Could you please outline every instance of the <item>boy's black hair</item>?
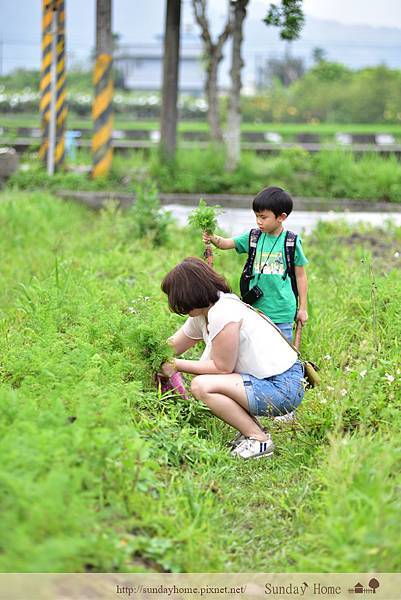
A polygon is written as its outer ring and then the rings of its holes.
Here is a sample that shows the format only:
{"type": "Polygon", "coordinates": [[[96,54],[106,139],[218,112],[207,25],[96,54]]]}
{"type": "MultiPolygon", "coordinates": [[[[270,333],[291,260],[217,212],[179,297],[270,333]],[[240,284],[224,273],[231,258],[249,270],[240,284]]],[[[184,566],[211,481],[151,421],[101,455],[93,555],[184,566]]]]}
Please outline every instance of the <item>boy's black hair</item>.
{"type": "Polygon", "coordinates": [[[252,208],[255,213],[261,212],[265,210],[269,210],[273,212],[276,217],[284,213],[288,215],[293,211],[293,201],[290,195],[280,187],[270,186],[260,191],[254,198],[252,208]]]}

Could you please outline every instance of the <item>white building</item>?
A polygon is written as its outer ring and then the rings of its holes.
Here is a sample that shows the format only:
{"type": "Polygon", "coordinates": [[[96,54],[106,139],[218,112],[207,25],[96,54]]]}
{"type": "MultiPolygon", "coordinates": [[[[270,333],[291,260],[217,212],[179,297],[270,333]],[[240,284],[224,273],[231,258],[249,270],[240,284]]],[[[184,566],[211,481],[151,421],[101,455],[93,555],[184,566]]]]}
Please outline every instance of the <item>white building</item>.
{"type": "MultiPolygon", "coordinates": [[[[127,89],[143,91],[161,91],[162,84],[163,62],[163,44],[149,44],[147,45],[123,45],[115,52],[114,61],[115,66],[123,75],[125,85],[127,89]]],[[[205,72],[202,63],[202,56],[200,47],[186,47],[181,44],[180,53],[179,76],[179,89],[180,93],[201,94],[204,88],[205,72]]]]}

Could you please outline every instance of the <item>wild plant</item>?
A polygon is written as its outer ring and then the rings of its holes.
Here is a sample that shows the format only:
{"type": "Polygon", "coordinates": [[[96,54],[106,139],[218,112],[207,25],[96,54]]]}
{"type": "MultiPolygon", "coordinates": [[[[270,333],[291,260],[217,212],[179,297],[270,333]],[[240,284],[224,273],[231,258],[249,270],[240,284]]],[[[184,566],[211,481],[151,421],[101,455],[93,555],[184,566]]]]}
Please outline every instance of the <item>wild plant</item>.
{"type": "Polygon", "coordinates": [[[206,204],[206,202],[201,198],[199,202],[198,208],[191,212],[188,218],[189,224],[203,232],[204,231],[210,234],[214,233],[218,225],[217,219],[217,215],[222,212],[221,206],[217,205],[211,206],[206,204]]]}
{"type": "Polygon", "coordinates": [[[132,228],[134,236],[138,239],[149,238],[154,244],[163,245],[168,241],[168,228],[172,220],[171,215],[161,209],[160,201],[156,185],[152,182],[148,182],[137,188],[135,204],[129,211],[129,216],[132,222],[132,228]]]}
{"type": "MultiPolygon", "coordinates": [[[[188,220],[191,226],[209,234],[214,234],[218,224],[217,219],[217,215],[222,211],[220,205],[209,206],[203,199],[200,199],[198,207],[189,215],[188,220]]],[[[211,267],[213,263],[213,254],[212,247],[210,242],[206,242],[205,245],[204,257],[211,267]]]]}
{"type": "Polygon", "coordinates": [[[138,324],[135,328],[135,334],[139,343],[139,347],[142,354],[153,373],[158,371],[163,363],[172,359],[173,357],[173,349],[168,345],[166,336],[162,332],[155,324],[154,322],[147,322],[145,321],[138,324]]]}

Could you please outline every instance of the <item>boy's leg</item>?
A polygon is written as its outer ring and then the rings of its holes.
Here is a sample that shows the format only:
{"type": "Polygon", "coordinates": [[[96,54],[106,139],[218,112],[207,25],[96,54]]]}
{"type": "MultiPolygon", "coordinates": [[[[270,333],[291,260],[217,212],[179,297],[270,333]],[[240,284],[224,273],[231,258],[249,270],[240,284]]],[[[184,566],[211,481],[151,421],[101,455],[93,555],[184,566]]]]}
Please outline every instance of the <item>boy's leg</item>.
{"type": "Polygon", "coordinates": [[[292,342],[293,334],[293,322],[288,322],[286,323],[275,323],[275,324],[280,330],[286,338],[288,341],[292,342]]]}

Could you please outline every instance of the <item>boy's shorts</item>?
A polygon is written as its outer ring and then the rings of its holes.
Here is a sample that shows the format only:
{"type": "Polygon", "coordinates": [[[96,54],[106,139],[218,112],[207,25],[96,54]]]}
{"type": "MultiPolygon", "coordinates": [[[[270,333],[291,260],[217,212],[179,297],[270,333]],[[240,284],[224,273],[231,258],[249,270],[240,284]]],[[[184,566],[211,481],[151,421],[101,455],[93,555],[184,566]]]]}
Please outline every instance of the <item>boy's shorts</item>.
{"type": "Polygon", "coordinates": [[[303,382],[304,372],[302,363],[297,360],[295,364],[284,373],[263,379],[259,379],[249,374],[241,374],[248,400],[250,414],[262,416],[276,416],[286,414],[293,411],[298,406],[302,400],[304,395],[304,387],[303,382]]]}
{"type": "Polygon", "coordinates": [[[275,324],[286,338],[288,341],[292,342],[293,334],[293,322],[290,322],[286,323],[275,323],[275,324]]]}

